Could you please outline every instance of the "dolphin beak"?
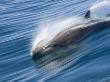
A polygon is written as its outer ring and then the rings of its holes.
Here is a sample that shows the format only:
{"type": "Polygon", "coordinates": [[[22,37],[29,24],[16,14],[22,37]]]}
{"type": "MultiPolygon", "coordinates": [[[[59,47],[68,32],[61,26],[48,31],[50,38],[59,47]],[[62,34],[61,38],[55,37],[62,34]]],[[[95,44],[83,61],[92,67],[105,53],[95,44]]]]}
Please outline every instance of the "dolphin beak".
{"type": "Polygon", "coordinates": [[[41,50],[42,49],[36,49],[38,50],[34,49],[31,51],[32,57],[32,59],[38,59],[42,57],[41,50]]]}
{"type": "Polygon", "coordinates": [[[50,54],[48,53],[52,52],[53,48],[49,47],[44,48],[40,47],[36,47],[38,48],[32,48],[31,52],[32,58],[37,59],[42,57],[46,55],[44,54],[50,54]]]}

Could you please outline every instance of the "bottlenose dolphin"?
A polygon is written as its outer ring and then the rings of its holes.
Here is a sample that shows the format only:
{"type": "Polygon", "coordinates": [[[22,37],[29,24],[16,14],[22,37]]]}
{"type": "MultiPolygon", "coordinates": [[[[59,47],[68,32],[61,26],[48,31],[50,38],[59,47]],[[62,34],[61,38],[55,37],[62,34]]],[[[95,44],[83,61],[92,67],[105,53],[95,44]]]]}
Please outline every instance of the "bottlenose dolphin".
{"type": "MultiPolygon", "coordinates": [[[[37,45],[32,51],[32,56],[35,57],[40,57],[38,56],[43,55],[41,56],[52,53],[56,50],[56,51],[61,49],[63,48],[67,49],[66,48],[70,47],[72,45],[73,45],[72,47],[75,47],[76,48],[81,42],[87,38],[92,34],[96,32],[99,32],[104,30],[105,29],[110,28],[110,20],[102,20],[104,21],[100,20],[95,21],[97,20],[91,20],[89,21],[87,22],[89,23],[85,23],[81,25],[73,26],[60,32],[49,42],[45,45],[41,46],[39,46],[40,44],[37,45]],[[78,28],[73,28],[76,27],[78,28]]],[[[43,43],[41,42],[43,41],[39,42],[39,43],[43,43]]]]}

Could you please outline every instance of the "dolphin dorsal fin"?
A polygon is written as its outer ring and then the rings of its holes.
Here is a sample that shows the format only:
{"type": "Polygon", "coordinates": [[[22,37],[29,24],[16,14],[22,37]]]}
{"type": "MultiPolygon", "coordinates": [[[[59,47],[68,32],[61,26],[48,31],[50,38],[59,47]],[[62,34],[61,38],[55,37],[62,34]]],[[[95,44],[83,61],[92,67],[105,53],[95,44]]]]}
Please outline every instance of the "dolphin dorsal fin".
{"type": "Polygon", "coordinates": [[[90,18],[90,10],[88,10],[85,15],[84,17],[86,18],[90,18]]]}

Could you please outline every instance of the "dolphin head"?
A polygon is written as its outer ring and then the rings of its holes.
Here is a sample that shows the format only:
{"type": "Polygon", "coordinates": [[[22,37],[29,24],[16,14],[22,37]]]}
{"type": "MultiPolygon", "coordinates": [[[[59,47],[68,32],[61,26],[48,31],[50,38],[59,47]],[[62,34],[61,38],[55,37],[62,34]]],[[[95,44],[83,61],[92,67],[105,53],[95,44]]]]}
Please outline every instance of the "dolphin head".
{"type": "Polygon", "coordinates": [[[56,40],[53,40],[47,43],[46,44],[44,40],[44,44],[43,41],[40,41],[39,44],[37,44],[34,48],[33,46],[31,53],[32,51],[32,57],[35,58],[39,58],[43,56],[46,56],[48,54],[56,53],[62,49],[62,51],[65,46],[62,46],[65,44],[61,43],[61,45],[59,39],[57,42],[57,38],[56,40]]]}

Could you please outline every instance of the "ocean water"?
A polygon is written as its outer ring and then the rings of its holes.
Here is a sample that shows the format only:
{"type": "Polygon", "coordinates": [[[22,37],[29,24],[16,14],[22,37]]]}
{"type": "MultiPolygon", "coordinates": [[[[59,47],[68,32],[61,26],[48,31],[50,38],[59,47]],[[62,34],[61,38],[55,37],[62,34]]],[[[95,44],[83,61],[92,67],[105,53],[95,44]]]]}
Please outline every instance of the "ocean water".
{"type": "Polygon", "coordinates": [[[33,61],[30,50],[31,50],[31,46],[33,33],[36,33],[37,28],[39,27],[39,23],[49,20],[51,20],[56,19],[54,20],[61,19],[67,17],[74,17],[79,16],[83,17],[87,11],[96,0],[0,0],[0,82],[110,82],[110,32],[110,28],[108,28],[104,30],[97,33],[92,34],[90,37],[86,39],[82,48],[73,54],[69,53],[66,54],[68,55],[59,55],[45,56],[43,58],[35,59],[38,61],[33,61]]]}

